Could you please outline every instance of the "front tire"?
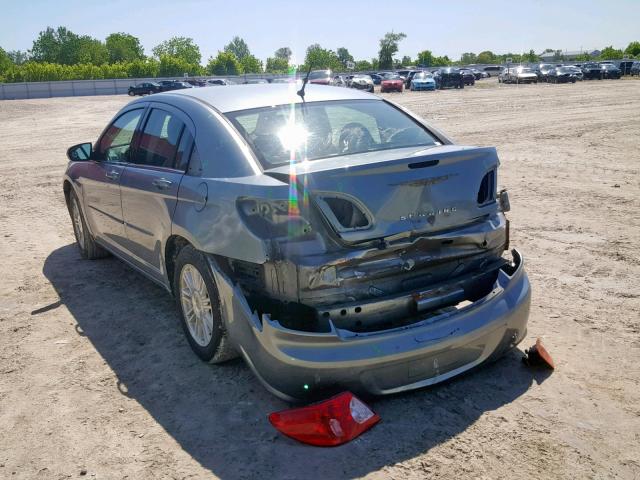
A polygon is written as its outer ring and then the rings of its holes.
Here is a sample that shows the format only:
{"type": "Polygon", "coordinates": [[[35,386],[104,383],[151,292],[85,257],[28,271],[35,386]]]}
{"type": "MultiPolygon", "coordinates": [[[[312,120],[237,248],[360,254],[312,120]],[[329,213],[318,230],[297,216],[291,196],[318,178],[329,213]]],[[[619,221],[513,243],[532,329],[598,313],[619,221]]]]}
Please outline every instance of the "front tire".
{"type": "Polygon", "coordinates": [[[77,244],[81,254],[82,258],[90,260],[107,257],[109,255],[107,251],[97,244],[88,230],[81,206],[78,198],[74,191],[70,191],[68,207],[77,244]]]}
{"type": "Polygon", "coordinates": [[[176,303],[184,332],[193,351],[201,360],[211,363],[221,363],[238,355],[230,344],[222,317],[218,292],[208,264],[202,253],[190,246],[186,246],[181,250],[176,259],[173,282],[176,303]]]}

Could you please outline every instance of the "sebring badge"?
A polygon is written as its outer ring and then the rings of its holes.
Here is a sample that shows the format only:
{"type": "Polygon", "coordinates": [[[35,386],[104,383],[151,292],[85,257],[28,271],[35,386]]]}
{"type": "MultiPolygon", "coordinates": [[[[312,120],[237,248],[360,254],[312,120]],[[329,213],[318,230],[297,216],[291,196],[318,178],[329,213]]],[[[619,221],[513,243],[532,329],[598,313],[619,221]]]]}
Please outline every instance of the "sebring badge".
{"type": "Polygon", "coordinates": [[[436,216],[447,215],[456,212],[456,207],[446,207],[440,209],[429,211],[422,211],[412,212],[406,215],[401,216],[399,220],[404,221],[408,220],[410,221],[419,220],[425,218],[429,223],[434,224],[436,216]]]}

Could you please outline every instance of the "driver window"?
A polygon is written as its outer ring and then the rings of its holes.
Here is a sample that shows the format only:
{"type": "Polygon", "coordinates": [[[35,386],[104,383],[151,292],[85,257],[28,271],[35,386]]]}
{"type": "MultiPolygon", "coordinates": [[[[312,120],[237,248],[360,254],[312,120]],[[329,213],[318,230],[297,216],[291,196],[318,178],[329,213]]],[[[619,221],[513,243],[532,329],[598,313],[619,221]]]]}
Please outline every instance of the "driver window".
{"type": "Polygon", "coordinates": [[[130,145],[135,131],[144,110],[142,109],[137,109],[126,112],[116,119],[109,127],[100,141],[99,156],[103,161],[116,163],[121,162],[129,162],[129,157],[130,145]]]}

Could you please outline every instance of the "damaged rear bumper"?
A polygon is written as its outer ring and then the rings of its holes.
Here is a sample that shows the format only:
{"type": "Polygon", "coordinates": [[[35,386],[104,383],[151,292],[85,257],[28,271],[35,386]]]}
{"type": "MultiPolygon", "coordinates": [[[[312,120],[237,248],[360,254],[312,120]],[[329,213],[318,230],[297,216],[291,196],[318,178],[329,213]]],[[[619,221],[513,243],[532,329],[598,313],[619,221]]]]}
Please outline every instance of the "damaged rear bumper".
{"type": "Polygon", "coordinates": [[[259,379],[271,392],[288,401],[299,400],[314,397],[320,391],[342,389],[378,395],[395,393],[438,383],[501,355],[519,343],[525,335],[530,303],[530,287],[521,255],[513,249],[513,265],[500,269],[492,289],[486,296],[460,309],[425,318],[409,325],[388,330],[360,333],[340,329],[331,324],[331,331],[324,333],[307,332],[288,329],[265,314],[261,319],[251,311],[241,290],[210,260],[220,297],[223,315],[230,338],[259,379]]]}

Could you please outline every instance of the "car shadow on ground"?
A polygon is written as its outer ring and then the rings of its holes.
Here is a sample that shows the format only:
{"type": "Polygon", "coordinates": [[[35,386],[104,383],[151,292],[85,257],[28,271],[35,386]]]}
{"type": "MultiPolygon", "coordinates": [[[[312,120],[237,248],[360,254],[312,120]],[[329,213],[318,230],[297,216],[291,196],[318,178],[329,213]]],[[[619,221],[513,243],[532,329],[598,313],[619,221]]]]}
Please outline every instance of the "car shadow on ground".
{"type": "MultiPolygon", "coordinates": [[[[113,258],[97,261],[82,260],[75,245],[67,245],[52,252],[45,261],[43,271],[76,321],[77,334],[86,336],[117,376],[115,387],[124,395],[138,402],[185,451],[205,468],[221,478],[249,478],[257,472],[277,478],[346,478],[359,477],[382,468],[414,457],[464,431],[484,413],[514,401],[535,383],[543,382],[547,374],[526,369],[522,364],[520,352],[514,351],[499,361],[439,386],[369,402],[382,418],[380,424],[354,441],[341,447],[325,449],[305,446],[278,434],[267,421],[268,412],[287,408],[287,404],[269,394],[240,359],[216,367],[203,363],[192,354],[178,322],[173,300],[164,290],[113,258]]],[[[47,309],[45,305],[33,314],[47,309]]]]}

